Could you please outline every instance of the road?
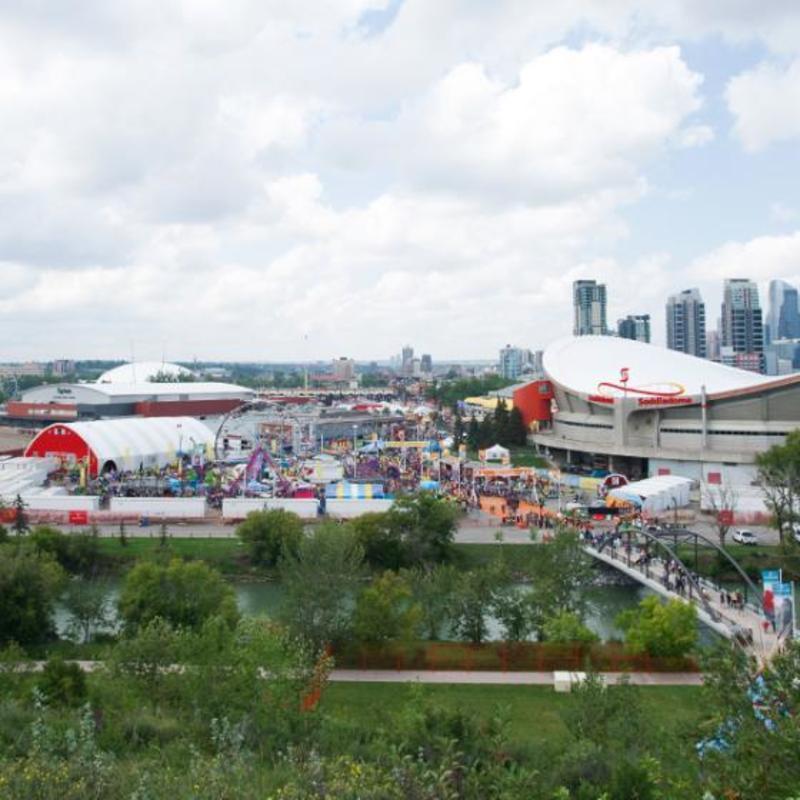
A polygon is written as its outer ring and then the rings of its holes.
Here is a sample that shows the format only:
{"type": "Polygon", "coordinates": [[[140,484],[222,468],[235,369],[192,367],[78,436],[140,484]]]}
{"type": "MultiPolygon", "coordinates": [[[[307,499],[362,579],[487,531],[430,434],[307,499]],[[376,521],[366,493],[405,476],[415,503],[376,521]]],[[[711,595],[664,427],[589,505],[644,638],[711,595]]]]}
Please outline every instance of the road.
{"type": "MultiPolygon", "coordinates": [[[[455,536],[455,542],[461,544],[487,544],[498,543],[498,531],[504,544],[532,544],[530,532],[515,527],[501,524],[497,518],[477,510],[472,510],[461,521],[455,536]]],[[[235,538],[235,525],[222,523],[219,519],[206,521],[166,523],[169,535],[178,538],[235,538]]],[[[130,523],[126,524],[126,533],[129,537],[144,538],[158,538],[160,534],[160,524],[156,522],[148,527],[142,528],[130,523]]],[[[704,519],[686,523],[688,528],[717,542],[718,536],[715,526],[704,519]]],[[[758,526],[748,526],[758,537],[760,545],[779,545],[778,535],[775,530],[758,526]]],[[[106,538],[113,538],[119,535],[119,523],[97,525],[100,536],[106,538]]],[[[85,526],[67,526],[60,526],[65,532],[85,530],[85,526]]],[[[727,544],[732,543],[732,530],[728,533],[727,544]]]]}

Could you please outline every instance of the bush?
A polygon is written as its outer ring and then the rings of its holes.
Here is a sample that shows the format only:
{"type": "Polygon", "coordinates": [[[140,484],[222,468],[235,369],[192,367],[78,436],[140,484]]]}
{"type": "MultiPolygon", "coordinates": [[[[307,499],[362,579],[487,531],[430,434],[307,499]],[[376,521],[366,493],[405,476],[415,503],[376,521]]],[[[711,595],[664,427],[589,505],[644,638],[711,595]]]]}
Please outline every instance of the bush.
{"type": "Polygon", "coordinates": [[[9,545],[0,550],[0,643],[16,642],[23,645],[43,641],[53,635],[53,621],[54,603],[60,591],[64,578],[63,571],[53,559],[45,554],[39,556],[25,549],[16,549],[9,545]]]}
{"type": "Polygon", "coordinates": [[[87,693],[87,684],[85,674],[78,664],[65,662],[61,657],[54,656],[47,661],[36,685],[50,705],[63,705],[77,707],[85,700],[87,693]]]}
{"type": "Polygon", "coordinates": [[[236,533],[247,547],[249,555],[254,564],[272,567],[276,566],[280,559],[296,553],[303,535],[303,523],[297,515],[281,509],[251,512],[237,528],[236,533]]]}
{"type": "Polygon", "coordinates": [[[681,600],[673,599],[663,604],[657,596],[649,596],[642,600],[637,609],[623,612],[617,616],[617,623],[625,632],[627,646],[634,652],[645,652],[652,656],[667,657],[679,657],[687,655],[695,646],[697,638],[697,612],[694,606],[681,600]]]}
{"type": "Polygon", "coordinates": [[[545,621],[542,631],[544,640],[555,643],[577,643],[588,644],[598,641],[599,637],[586,626],[582,622],[578,615],[567,611],[562,612],[545,621]]]}
{"type": "Polygon", "coordinates": [[[238,620],[238,613],[234,591],[217,572],[201,562],[183,562],[176,559],[165,565],[144,562],[136,565],[127,575],[120,595],[118,606],[120,615],[128,629],[135,629],[159,618],[176,627],[200,628],[207,619],[218,615],[232,627],[238,620]]]}
{"type": "Polygon", "coordinates": [[[416,638],[420,631],[422,612],[419,604],[415,603],[410,586],[404,578],[396,573],[387,571],[369,586],[362,590],[357,599],[353,619],[353,628],[357,639],[370,643],[394,641],[408,641],[416,638]]]}

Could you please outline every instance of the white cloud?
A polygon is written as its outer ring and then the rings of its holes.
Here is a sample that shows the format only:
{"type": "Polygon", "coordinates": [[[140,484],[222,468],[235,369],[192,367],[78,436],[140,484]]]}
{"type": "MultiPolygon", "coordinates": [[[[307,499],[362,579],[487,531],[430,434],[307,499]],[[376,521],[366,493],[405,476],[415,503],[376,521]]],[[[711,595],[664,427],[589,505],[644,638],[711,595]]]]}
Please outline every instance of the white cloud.
{"type": "MultiPolygon", "coordinates": [[[[62,2],[6,3],[0,0],[0,303],[0,359],[55,355],[127,355],[131,339],[160,356],[165,341],[172,357],[293,358],[309,333],[307,357],[340,354],[383,357],[411,338],[438,356],[487,354],[508,340],[535,346],[570,330],[570,280],[590,274],[609,281],[613,296],[611,315],[657,309],[682,274],[668,254],[618,255],[631,233],[629,210],[647,196],[666,194],[657,170],[683,149],[709,145],[715,136],[702,97],[702,76],[689,65],[676,39],[716,36],[788,48],[795,12],[776,0],[754,9],[721,1],[642,4],[640,0],[566,0],[562,3],[405,0],[392,24],[373,36],[363,22],[364,11],[386,9],[387,0],[193,2],[189,0],[88,1],[66,12],[62,2]]],[[[678,188],[690,198],[692,186],[682,181],[678,188]]]]}
{"type": "Polygon", "coordinates": [[[479,63],[458,65],[433,87],[423,101],[407,110],[405,123],[415,145],[411,150],[411,160],[425,159],[424,170],[437,181],[463,188],[471,184],[480,191],[499,189],[503,196],[535,202],[603,187],[635,185],[643,165],[667,146],[671,139],[688,136],[700,144],[704,138],[683,129],[684,120],[700,108],[699,87],[703,79],[686,66],[677,47],[660,47],[644,51],[624,52],[610,46],[590,45],[579,50],[557,47],[523,65],[513,83],[491,78],[479,63]]]}
{"type": "Polygon", "coordinates": [[[780,278],[794,282],[800,282],[800,231],[789,235],[777,236],[761,236],[745,242],[729,242],[694,261],[689,270],[700,279],[721,281],[726,278],[745,277],[764,283],[773,278],[780,278]]]}
{"type": "Polygon", "coordinates": [[[796,60],[784,69],[773,64],[762,64],[754,69],[738,75],[729,82],[726,92],[728,106],[735,119],[735,132],[747,150],[754,151],[762,149],[774,142],[800,137],[800,60],[796,60]]]}

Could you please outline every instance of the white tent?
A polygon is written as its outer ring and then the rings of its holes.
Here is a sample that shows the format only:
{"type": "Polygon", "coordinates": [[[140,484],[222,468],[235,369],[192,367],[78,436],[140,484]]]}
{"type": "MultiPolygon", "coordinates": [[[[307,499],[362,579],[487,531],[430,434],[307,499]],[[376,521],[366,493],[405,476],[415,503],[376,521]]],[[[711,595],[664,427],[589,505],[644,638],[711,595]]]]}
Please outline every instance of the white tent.
{"type": "Polygon", "coordinates": [[[608,495],[618,500],[632,503],[645,512],[652,513],[660,513],[689,505],[690,499],[690,491],[693,481],[688,478],[670,475],[660,475],[610,490],[608,495]]]}
{"type": "Polygon", "coordinates": [[[496,443],[495,445],[485,450],[483,454],[484,461],[502,461],[505,459],[510,459],[510,451],[506,448],[496,443]]]}

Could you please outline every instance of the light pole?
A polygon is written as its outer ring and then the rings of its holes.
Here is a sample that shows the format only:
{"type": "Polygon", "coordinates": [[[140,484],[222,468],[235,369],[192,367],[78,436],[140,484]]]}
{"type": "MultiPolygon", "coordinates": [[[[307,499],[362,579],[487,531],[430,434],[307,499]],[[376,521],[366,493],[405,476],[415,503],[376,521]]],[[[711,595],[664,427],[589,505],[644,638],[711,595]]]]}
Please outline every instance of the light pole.
{"type": "Polygon", "coordinates": [[[358,428],[357,424],[352,424],[353,432],[353,450],[354,468],[354,472],[353,474],[354,478],[357,478],[357,448],[356,440],[357,428],[358,428]]]}
{"type": "Polygon", "coordinates": [[[178,423],[177,427],[179,434],[178,462],[178,473],[179,477],[182,477],[182,469],[183,465],[182,460],[182,423],[178,423]]]}

